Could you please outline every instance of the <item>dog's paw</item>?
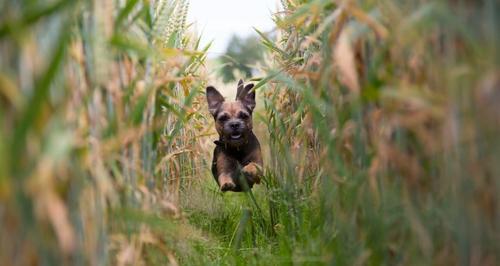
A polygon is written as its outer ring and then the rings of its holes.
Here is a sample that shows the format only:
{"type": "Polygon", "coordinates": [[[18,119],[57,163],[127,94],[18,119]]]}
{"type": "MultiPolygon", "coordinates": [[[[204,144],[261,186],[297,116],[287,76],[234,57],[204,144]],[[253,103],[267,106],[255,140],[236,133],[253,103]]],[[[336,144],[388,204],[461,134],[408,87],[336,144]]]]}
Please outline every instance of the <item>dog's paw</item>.
{"type": "Polygon", "coordinates": [[[220,188],[222,192],[230,191],[234,191],[236,189],[236,185],[232,182],[226,182],[228,183],[221,184],[220,188]]]}
{"type": "Polygon", "coordinates": [[[236,189],[236,185],[230,176],[225,174],[221,174],[219,177],[219,180],[220,188],[222,192],[229,191],[233,191],[236,189]]]}
{"type": "Polygon", "coordinates": [[[242,170],[243,174],[248,175],[257,175],[258,173],[258,169],[256,164],[254,163],[250,163],[242,168],[242,170]]]}
{"type": "Polygon", "coordinates": [[[251,175],[247,174],[249,175],[245,175],[247,182],[252,188],[253,184],[260,184],[261,181],[259,176],[251,175]]]}
{"type": "Polygon", "coordinates": [[[256,184],[260,184],[261,180],[259,176],[250,176],[248,179],[250,183],[256,184]]]}
{"type": "Polygon", "coordinates": [[[242,168],[242,172],[246,178],[248,183],[251,184],[260,184],[260,179],[261,171],[260,166],[254,163],[251,163],[242,168]]]}

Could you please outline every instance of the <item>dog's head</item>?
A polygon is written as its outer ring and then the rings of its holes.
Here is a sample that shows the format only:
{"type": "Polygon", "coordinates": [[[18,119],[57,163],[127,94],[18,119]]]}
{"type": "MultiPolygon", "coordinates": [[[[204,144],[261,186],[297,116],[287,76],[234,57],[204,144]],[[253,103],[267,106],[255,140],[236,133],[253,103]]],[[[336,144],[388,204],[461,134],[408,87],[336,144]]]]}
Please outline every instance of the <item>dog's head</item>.
{"type": "Polygon", "coordinates": [[[247,137],[252,130],[252,113],[256,105],[255,98],[255,91],[252,90],[255,84],[249,84],[245,85],[241,79],[238,84],[236,99],[235,101],[225,101],[224,97],[212,86],[206,87],[206,94],[209,110],[215,120],[216,129],[223,142],[232,146],[238,146],[246,142],[247,137]]]}

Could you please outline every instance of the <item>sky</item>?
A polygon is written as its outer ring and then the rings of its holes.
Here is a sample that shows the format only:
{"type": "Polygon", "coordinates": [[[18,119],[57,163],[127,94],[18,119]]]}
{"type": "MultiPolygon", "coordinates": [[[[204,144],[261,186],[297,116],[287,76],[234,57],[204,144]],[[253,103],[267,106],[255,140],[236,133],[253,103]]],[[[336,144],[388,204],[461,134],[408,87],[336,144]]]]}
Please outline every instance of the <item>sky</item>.
{"type": "Polygon", "coordinates": [[[241,38],[254,33],[253,27],[265,32],[273,29],[273,22],[271,16],[275,11],[277,6],[278,0],[190,0],[189,3],[188,23],[194,23],[194,28],[198,33],[202,33],[202,46],[213,40],[208,56],[213,58],[218,56],[225,52],[226,47],[233,34],[238,34],[241,38]]]}

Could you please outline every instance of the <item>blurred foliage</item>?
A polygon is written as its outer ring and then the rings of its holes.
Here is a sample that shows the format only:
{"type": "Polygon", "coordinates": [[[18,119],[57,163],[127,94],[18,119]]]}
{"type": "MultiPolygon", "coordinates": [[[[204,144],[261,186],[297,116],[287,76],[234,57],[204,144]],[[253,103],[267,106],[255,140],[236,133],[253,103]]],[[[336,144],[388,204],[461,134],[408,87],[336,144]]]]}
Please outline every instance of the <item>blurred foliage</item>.
{"type": "Polygon", "coordinates": [[[240,75],[248,79],[255,75],[257,70],[256,65],[261,59],[262,61],[263,48],[258,37],[254,35],[251,35],[245,38],[238,37],[237,35],[233,35],[227,46],[225,54],[220,57],[219,60],[223,65],[220,71],[224,83],[235,81],[240,75]]]}
{"type": "Polygon", "coordinates": [[[498,243],[500,171],[497,162],[500,158],[500,110],[494,102],[500,101],[500,55],[497,48],[499,44],[500,6],[498,1],[317,1],[282,1],[285,9],[274,18],[280,30],[278,40],[274,42],[262,36],[264,44],[272,55],[268,72],[270,80],[262,90],[266,108],[265,120],[270,138],[270,157],[268,186],[274,222],[283,226],[288,235],[279,240],[281,251],[299,261],[314,258],[323,264],[358,265],[400,264],[405,265],[497,265],[500,248],[498,243]]]}
{"type": "Polygon", "coordinates": [[[178,168],[181,163],[203,164],[197,157],[196,136],[204,131],[205,117],[199,113],[205,98],[198,94],[205,87],[203,64],[208,47],[198,48],[199,40],[186,31],[187,1],[136,1],[88,0],[60,1],[1,1],[0,6],[0,252],[0,265],[96,265],[177,264],[172,239],[186,239],[174,222],[180,218],[176,194],[186,179],[200,171],[197,167],[178,168]],[[184,123],[190,123],[191,127],[185,128],[184,123]]]}
{"type": "Polygon", "coordinates": [[[254,129],[262,140],[266,168],[263,183],[250,193],[220,194],[208,171],[214,131],[202,91],[207,84],[204,67],[207,47],[198,47],[199,40],[190,34],[186,23],[187,1],[90,0],[20,1],[0,1],[0,265],[167,265],[395,265],[497,265],[499,260],[500,188],[500,59],[499,46],[500,4],[496,0],[472,1],[443,0],[405,1],[382,0],[332,1],[326,0],[282,1],[282,9],[273,16],[277,29],[273,38],[256,31],[265,50],[264,56],[248,56],[258,44],[239,39],[233,47],[232,63],[262,66],[256,88],[261,105],[254,115],[254,129]],[[258,61],[237,58],[241,54],[258,61]]]}

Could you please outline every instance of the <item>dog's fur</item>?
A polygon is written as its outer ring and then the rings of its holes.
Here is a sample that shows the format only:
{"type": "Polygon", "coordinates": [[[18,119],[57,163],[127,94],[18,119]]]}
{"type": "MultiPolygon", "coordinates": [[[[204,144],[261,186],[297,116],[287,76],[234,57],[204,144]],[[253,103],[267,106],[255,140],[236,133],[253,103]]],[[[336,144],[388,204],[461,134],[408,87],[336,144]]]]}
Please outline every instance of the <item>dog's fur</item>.
{"type": "Polygon", "coordinates": [[[245,191],[252,188],[254,184],[259,184],[261,175],[262,163],[261,151],[259,142],[252,130],[252,113],[256,105],[255,98],[255,91],[252,90],[254,84],[247,84],[246,87],[241,79],[238,84],[236,100],[232,102],[227,102],[224,98],[214,87],[210,86],[206,88],[206,94],[209,110],[215,120],[215,126],[219,136],[219,140],[215,141],[216,146],[214,150],[212,169],[212,173],[222,192],[229,191],[245,191]]]}

